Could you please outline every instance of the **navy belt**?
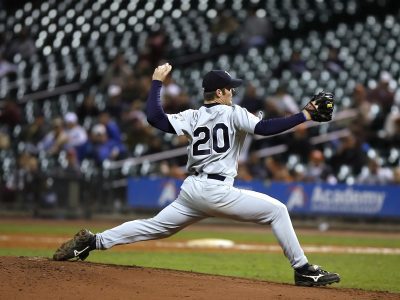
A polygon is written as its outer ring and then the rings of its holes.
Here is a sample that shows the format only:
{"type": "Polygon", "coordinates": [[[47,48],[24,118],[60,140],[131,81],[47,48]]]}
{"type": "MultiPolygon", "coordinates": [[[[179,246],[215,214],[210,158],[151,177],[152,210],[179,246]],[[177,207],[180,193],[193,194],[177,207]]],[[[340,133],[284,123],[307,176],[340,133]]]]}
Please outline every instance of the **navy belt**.
{"type": "MultiPolygon", "coordinates": [[[[207,178],[210,179],[218,180],[220,181],[224,181],[226,178],[227,177],[217,174],[207,174],[207,178]]],[[[196,172],[195,174],[196,176],[200,174],[196,172]]]]}
{"type": "Polygon", "coordinates": [[[209,174],[206,176],[210,179],[213,179],[221,181],[224,181],[226,177],[218,174],[209,174]]]}

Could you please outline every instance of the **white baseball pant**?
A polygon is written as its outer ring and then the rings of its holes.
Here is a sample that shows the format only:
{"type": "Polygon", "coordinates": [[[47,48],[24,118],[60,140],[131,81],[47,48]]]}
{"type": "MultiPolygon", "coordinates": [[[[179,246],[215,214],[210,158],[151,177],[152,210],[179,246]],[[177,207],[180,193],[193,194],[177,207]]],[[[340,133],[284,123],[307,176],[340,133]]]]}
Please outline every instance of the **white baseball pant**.
{"type": "Polygon", "coordinates": [[[181,191],[176,200],[161,211],[154,218],[130,221],[96,235],[96,249],[108,249],[116,245],[132,243],[141,241],[165,238],[174,234],[189,225],[208,217],[222,217],[247,222],[252,222],[264,225],[270,224],[274,233],[293,268],[301,267],[308,262],[295,233],[286,206],[277,200],[267,195],[257,192],[240,189],[233,187],[233,178],[227,178],[223,181],[207,178],[207,174],[189,176],[181,186],[181,191]]]}

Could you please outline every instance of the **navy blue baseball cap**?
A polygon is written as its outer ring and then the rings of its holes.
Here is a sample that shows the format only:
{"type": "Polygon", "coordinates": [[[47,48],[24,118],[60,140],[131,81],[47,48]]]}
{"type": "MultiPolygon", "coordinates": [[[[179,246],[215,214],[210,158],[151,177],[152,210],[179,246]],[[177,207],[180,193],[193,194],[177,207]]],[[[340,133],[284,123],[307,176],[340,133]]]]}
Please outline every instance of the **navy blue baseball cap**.
{"type": "Polygon", "coordinates": [[[204,92],[210,92],[225,88],[229,89],[230,88],[235,88],[239,86],[243,83],[243,80],[239,79],[235,79],[231,77],[231,76],[228,72],[221,70],[212,70],[205,75],[203,79],[202,86],[204,88],[204,92]]]}

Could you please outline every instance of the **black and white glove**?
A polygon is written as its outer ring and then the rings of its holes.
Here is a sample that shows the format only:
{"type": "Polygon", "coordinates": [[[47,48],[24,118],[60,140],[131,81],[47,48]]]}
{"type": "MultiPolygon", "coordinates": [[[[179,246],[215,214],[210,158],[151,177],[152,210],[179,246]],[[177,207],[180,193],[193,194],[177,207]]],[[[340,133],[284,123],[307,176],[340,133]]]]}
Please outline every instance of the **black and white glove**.
{"type": "Polygon", "coordinates": [[[311,98],[311,99],[303,109],[309,113],[312,120],[319,122],[326,122],[331,120],[334,108],[334,95],[329,92],[322,91],[311,98]]]}

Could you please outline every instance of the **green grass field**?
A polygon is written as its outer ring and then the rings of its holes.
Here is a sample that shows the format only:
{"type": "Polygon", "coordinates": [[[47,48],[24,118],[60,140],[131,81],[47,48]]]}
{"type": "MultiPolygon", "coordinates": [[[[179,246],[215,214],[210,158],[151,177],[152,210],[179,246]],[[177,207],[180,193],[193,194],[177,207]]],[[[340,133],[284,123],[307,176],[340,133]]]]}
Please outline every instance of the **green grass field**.
{"type": "MultiPolygon", "coordinates": [[[[96,262],[125,265],[132,265],[193,271],[197,272],[251,278],[278,282],[293,283],[293,272],[282,253],[244,252],[209,252],[198,249],[191,252],[183,252],[163,251],[147,252],[135,250],[123,252],[111,250],[105,251],[94,251],[87,260],[96,262]]],[[[329,270],[339,272],[343,280],[336,287],[388,291],[400,293],[400,255],[354,254],[314,254],[307,254],[310,262],[318,264],[329,270]]],[[[353,236],[337,234],[311,233],[303,234],[298,230],[298,235],[302,245],[331,245],[340,246],[400,248],[400,237],[372,235],[353,236]]],[[[229,239],[239,243],[260,243],[277,245],[275,237],[270,233],[236,231],[225,232],[222,226],[221,230],[186,230],[175,235],[167,240],[180,241],[203,238],[218,238],[229,239]]],[[[0,234],[27,234],[45,236],[62,236],[74,234],[80,227],[55,223],[51,226],[44,224],[30,224],[4,223],[0,224],[0,234]]],[[[0,256],[41,256],[50,257],[55,250],[49,249],[0,248],[0,256]]],[[[91,228],[94,232],[101,231],[107,227],[91,228]]]]}

